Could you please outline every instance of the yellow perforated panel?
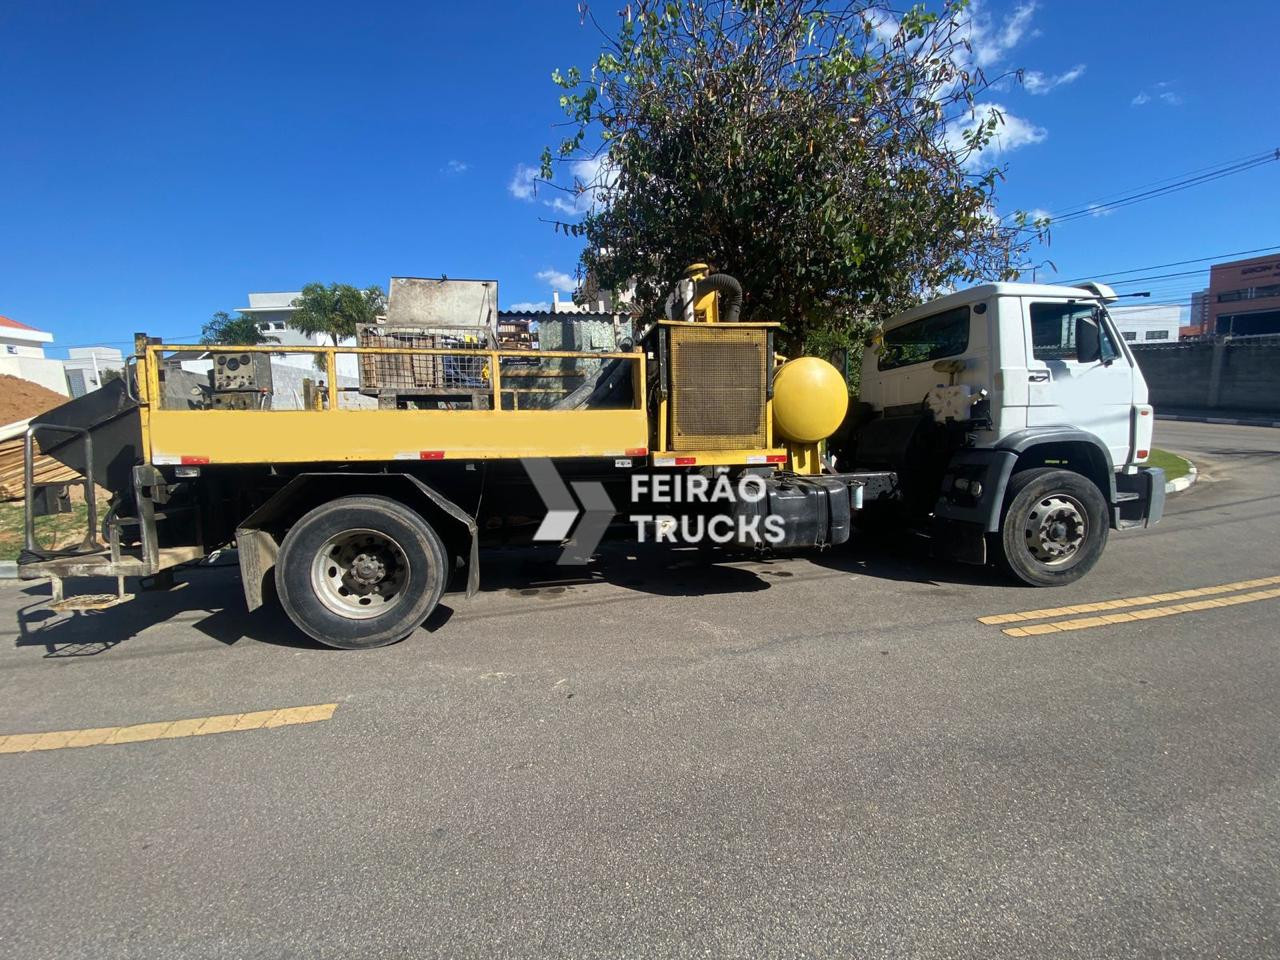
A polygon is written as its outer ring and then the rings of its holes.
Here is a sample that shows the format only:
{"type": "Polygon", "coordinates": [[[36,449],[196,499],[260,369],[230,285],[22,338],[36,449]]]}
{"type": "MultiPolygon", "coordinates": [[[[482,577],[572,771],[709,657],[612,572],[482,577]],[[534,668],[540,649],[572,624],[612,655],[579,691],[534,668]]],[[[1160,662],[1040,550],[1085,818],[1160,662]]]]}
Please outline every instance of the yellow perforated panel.
{"type": "Polygon", "coordinates": [[[720,324],[692,324],[671,327],[671,449],[675,451],[763,448],[766,444],[767,331],[720,324]]]}

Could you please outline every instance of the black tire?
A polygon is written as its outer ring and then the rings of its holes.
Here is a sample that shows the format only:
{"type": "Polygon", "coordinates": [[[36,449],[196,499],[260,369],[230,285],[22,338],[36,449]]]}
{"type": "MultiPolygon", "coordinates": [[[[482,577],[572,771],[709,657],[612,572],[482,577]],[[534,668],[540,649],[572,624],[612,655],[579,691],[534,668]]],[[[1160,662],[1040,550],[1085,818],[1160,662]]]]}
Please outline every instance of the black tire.
{"type": "Polygon", "coordinates": [[[1084,576],[1098,562],[1106,543],[1110,526],[1106,499],[1090,479],[1072,471],[1050,468],[1034,468],[1015,474],[1008,484],[1000,530],[996,538],[996,556],[999,566],[1018,581],[1034,586],[1058,586],[1072,583],[1084,576]],[[1060,522],[1064,533],[1062,539],[1051,536],[1060,522]],[[1045,531],[1045,523],[1051,524],[1051,531],[1045,531]]]}
{"type": "Polygon", "coordinates": [[[343,649],[361,649],[383,646],[406,638],[431,614],[443,592],[447,576],[447,554],[437,534],[421,515],[395,500],[379,496],[351,496],[320,505],[299,519],[284,538],[275,566],[277,590],[285,612],[299,629],[322,644],[343,649]]]}

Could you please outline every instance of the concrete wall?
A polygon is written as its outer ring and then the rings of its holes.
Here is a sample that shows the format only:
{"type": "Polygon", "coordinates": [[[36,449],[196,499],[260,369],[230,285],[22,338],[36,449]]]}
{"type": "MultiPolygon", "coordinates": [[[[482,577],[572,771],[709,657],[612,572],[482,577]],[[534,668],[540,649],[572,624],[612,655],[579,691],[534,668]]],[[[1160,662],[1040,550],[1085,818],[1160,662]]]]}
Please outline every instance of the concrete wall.
{"type": "Polygon", "coordinates": [[[1158,409],[1231,410],[1275,414],[1280,413],[1280,337],[1255,337],[1146,347],[1136,344],[1130,345],[1148,384],[1152,404],[1158,409]]]}
{"type": "Polygon", "coordinates": [[[69,394],[66,376],[61,361],[39,357],[19,356],[0,354],[0,374],[6,374],[33,382],[64,396],[69,394]]]}

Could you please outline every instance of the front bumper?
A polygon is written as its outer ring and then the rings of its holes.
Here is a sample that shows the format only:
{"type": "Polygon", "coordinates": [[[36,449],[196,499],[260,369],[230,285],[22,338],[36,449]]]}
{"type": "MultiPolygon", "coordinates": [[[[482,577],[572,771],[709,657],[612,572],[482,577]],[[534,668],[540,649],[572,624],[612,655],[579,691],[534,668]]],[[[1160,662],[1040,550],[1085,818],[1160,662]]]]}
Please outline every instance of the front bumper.
{"type": "Polygon", "coordinates": [[[1113,506],[1113,525],[1117,530],[1154,525],[1162,518],[1165,500],[1165,477],[1163,469],[1158,467],[1141,467],[1133,474],[1121,473],[1116,474],[1117,501],[1113,506]]]}

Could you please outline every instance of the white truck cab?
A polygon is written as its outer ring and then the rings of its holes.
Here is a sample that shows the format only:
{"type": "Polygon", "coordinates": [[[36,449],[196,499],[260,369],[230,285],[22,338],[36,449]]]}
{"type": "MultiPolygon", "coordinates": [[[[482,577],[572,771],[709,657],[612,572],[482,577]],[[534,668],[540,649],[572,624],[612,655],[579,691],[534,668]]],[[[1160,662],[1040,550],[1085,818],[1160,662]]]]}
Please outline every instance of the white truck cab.
{"type": "Polygon", "coordinates": [[[1144,376],[1105,310],[1114,293],[1100,283],[1075,287],[995,282],[948,295],[895,316],[864,353],[859,408],[836,453],[842,467],[862,471],[879,469],[893,474],[892,492],[883,497],[897,513],[929,520],[936,537],[962,559],[984,562],[990,553],[1020,580],[1042,586],[1070,582],[1085,574],[1101,554],[1109,529],[1149,525],[1162,515],[1164,486],[1162,470],[1145,467],[1154,427],[1144,376]]]}

